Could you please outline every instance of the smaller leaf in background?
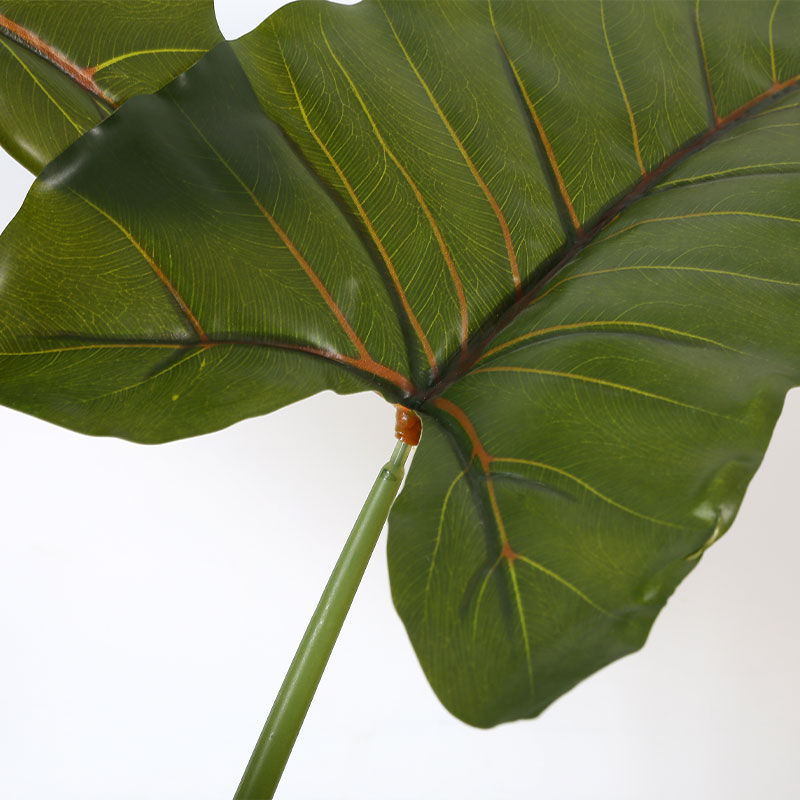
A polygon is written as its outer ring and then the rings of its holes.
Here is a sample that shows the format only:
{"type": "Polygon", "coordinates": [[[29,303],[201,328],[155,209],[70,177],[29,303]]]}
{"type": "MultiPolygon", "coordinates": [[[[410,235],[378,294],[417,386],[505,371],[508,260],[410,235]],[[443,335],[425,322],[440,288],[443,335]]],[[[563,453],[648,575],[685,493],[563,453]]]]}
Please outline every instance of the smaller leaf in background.
{"type": "Polygon", "coordinates": [[[77,138],[109,115],[118,105],[135,95],[157,91],[221,40],[212,0],[184,0],[175,3],[162,0],[130,0],[123,3],[106,0],[75,0],[71,2],[15,0],[0,3],[0,145],[35,174],[77,138]]]}

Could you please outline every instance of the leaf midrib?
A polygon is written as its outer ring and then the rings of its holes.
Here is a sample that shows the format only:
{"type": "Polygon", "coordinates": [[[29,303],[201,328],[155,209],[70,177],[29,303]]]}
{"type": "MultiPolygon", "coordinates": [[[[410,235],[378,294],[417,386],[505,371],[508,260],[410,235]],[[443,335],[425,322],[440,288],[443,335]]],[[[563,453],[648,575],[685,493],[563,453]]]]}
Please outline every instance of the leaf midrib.
{"type": "Polygon", "coordinates": [[[468,357],[455,359],[452,367],[443,371],[442,377],[420,396],[408,398],[406,403],[417,410],[423,410],[460,378],[469,373],[489,345],[521,312],[535,301],[543,290],[590,245],[596,242],[599,236],[620,214],[646,195],[666,175],[681,162],[715,141],[720,135],[755,115],[763,106],[799,84],[799,74],[785,81],[773,83],[771,87],[734,110],[668,156],[654,169],[648,173],[615,203],[599,213],[593,225],[586,227],[547,261],[540,265],[540,277],[534,279],[518,298],[500,308],[495,318],[472,335],[467,344],[468,357]]]}
{"type": "Polygon", "coordinates": [[[352,371],[354,375],[363,380],[365,375],[394,386],[402,392],[404,378],[379,362],[375,371],[365,369],[356,358],[332,351],[319,348],[307,343],[252,337],[239,335],[235,338],[208,337],[202,340],[136,339],[97,338],[65,334],[61,336],[46,335],[29,337],[38,342],[45,340],[56,342],[63,339],[71,343],[50,347],[43,346],[34,350],[22,350],[0,351],[0,358],[11,357],[25,357],[58,354],[69,352],[108,349],[155,349],[188,350],[192,349],[209,350],[220,347],[230,346],[260,348],[272,348],[291,351],[307,355],[352,371]]]}
{"type": "MultiPolygon", "coordinates": [[[[593,225],[566,229],[567,240],[561,249],[539,266],[540,277],[536,278],[509,302],[503,303],[495,314],[464,342],[460,350],[449,359],[450,369],[445,366],[427,389],[421,391],[416,387],[402,387],[399,393],[404,404],[418,410],[429,410],[430,403],[444,393],[451,384],[470,372],[490,344],[512,321],[517,315],[535,301],[563,270],[571,264],[585,248],[597,241],[599,236],[619,214],[644,196],[671,170],[681,162],[714,141],[719,135],[758,112],[763,105],[799,83],[800,74],[785,81],[774,81],[771,86],[724,117],[717,115],[710,84],[708,87],[715,123],[667,157],[654,169],[648,173],[617,201],[598,214],[593,225]]],[[[83,90],[115,108],[116,104],[94,81],[92,68],[79,66],[35,34],[4,15],[0,14],[0,36],[23,47],[61,71],[83,90]]],[[[513,64],[498,33],[495,29],[501,52],[512,72],[511,78],[516,92],[521,91],[513,64]]],[[[569,197],[564,195],[563,179],[558,181],[557,204],[564,202],[567,211],[571,211],[569,197]]],[[[369,369],[355,367],[358,371],[372,374],[374,378],[386,378],[369,369]]],[[[556,178],[561,177],[552,161],[550,167],[556,169],[556,178]]],[[[544,132],[536,125],[539,136],[544,132]]],[[[342,362],[337,357],[330,360],[342,362]]]]}
{"type": "Polygon", "coordinates": [[[4,15],[0,14],[0,35],[23,47],[55,68],[71,80],[77,86],[105,104],[112,110],[118,108],[118,103],[110,96],[95,82],[93,75],[97,68],[82,67],[30,30],[4,15]]]}
{"type": "MultiPolygon", "coordinates": [[[[481,599],[491,575],[502,562],[507,562],[510,585],[504,584],[515,602],[526,660],[531,698],[536,696],[530,643],[514,565],[516,558],[530,564],[528,557],[513,548],[507,535],[493,485],[491,463],[511,460],[487,452],[466,411],[440,395],[454,382],[470,372],[487,347],[508,324],[525,308],[542,296],[565,268],[588,246],[597,240],[599,235],[624,210],[640,199],[677,164],[712,142],[723,132],[752,115],[765,103],[798,83],[799,75],[786,81],[773,83],[772,87],[735,110],[666,158],[651,172],[646,175],[616,203],[600,214],[594,224],[585,233],[581,230],[551,259],[552,265],[524,291],[522,297],[508,305],[499,320],[481,332],[468,343],[468,359],[457,363],[421,400],[420,407],[430,411],[434,407],[450,417],[467,437],[472,451],[467,452],[451,426],[435,413],[428,416],[450,444],[460,461],[482,524],[487,532],[496,534],[499,553],[491,564],[487,563],[481,567],[488,570],[484,578],[474,612],[476,622],[481,599]],[[478,472],[485,479],[487,492],[483,492],[476,484],[472,468],[473,462],[477,462],[478,472]]],[[[601,494],[574,475],[568,475],[585,489],[627,512],[651,521],[673,527],[675,523],[654,519],[601,494]]],[[[587,599],[582,590],[567,582],[572,590],[587,599]]],[[[554,579],[564,581],[563,577],[557,574],[554,579]]],[[[594,608],[603,609],[589,599],[594,608]]]]}

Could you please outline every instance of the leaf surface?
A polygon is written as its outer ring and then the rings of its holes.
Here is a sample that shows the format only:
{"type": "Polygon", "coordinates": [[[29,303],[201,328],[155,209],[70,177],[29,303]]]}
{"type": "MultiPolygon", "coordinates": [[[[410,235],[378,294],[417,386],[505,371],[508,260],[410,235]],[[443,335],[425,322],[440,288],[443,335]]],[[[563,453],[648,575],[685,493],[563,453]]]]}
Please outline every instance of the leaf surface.
{"type": "Polygon", "coordinates": [[[60,0],[5,0],[0,3],[0,145],[35,174],[85,132],[106,118],[118,105],[134,95],[157,91],[221,40],[212,0],[60,0]]]}
{"type": "Polygon", "coordinates": [[[288,6],[236,43],[219,46],[157,95],[135,98],[48,166],[0,243],[0,400],[80,431],[155,442],[206,432],[329,387],[341,392],[374,389],[419,411],[424,421],[423,441],[390,519],[389,560],[393,596],[429,681],[451,712],[479,727],[536,714],[583,677],[642,645],[660,608],[707,547],[728,528],[764,451],[787,389],[800,382],[800,167],[799,4],[741,4],[741,16],[712,3],[363,3],[352,7],[306,2],[288,6]]]}

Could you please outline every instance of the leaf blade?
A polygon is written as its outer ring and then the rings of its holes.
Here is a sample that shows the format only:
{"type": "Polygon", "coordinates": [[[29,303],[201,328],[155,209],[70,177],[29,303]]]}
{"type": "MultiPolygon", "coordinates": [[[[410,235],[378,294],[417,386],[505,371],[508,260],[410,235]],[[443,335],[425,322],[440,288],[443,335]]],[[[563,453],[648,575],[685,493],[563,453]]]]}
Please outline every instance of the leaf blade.
{"type": "Polygon", "coordinates": [[[222,39],[210,0],[185,0],[170,3],[135,0],[121,4],[105,0],[73,0],[69,3],[47,1],[32,3],[25,0],[7,0],[0,7],[0,145],[35,174],[81,135],[101,121],[120,104],[134,95],[158,90],[222,39]]]}
{"type": "MultiPolygon", "coordinates": [[[[746,486],[761,459],[788,387],[800,381],[800,331],[794,309],[800,298],[796,269],[800,248],[797,177],[773,174],[745,176],[745,190],[722,181],[676,186],[644,196],[624,209],[606,230],[561,267],[493,341],[483,358],[434,401],[446,414],[435,423],[446,428],[458,457],[447,470],[422,448],[412,467],[408,495],[400,495],[390,529],[390,574],[395,602],[430,681],[451,712],[479,727],[539,713],[580,675],[643,645],[657,612],[703,551],[730,526],[746,486]],[[442,506],[429,488],[421,505],[422,486],[454,478],[463,469],[470,473],[477,530],[456,520],[434,529],[420,505],[442,506]],[[431,582],[424,601],[410,586],[434,559],[425,543],[435,541],[436,563],[448,564],[448,583],[431,582]],[[489,602],[497,626],[509,629],[506,654],[483,628],[474,646],[477,615],[486,615],[489,602]],[[571,585],[605,611],[576,610],[548,581],[571,585]],[[560,576],[554,579],[542,570],[524,578],[518,566],[530,560],[560,576]],[[533,690],[523,678],[529,671],[518,654],[532,652],[533,690]],[[431,624],[432,606],[451,611],[431,624]],[[487,674],[504,674],[505,685],[494,687],[487,674]],[[474,575],[487,575],[477,597],[474,592],[474,575]],[[464,559],[464,535],[472,539],[470,560],[464,559]],[[520,602],[525,613],[516,620],[508,611],[520,602]],[[602,643],[585,628],[602,630],[602,643]],[[437,634],[448,640],[447,648],[436,644],[437,634]],[[781,319],[779,331],[769,320],[781,319]]],[[[748,137],[721,137],[680,165],[678,174],[692,175],[695,157],[703,171],[718,160],[747,162],[760,138],[771,138],[769,114],[742,123],[748,137]]],[[[782,103],[793,106],[794,88],[782,103]]]]}
{"type": "Polygon", "coordinates": [[[133,101],[79,142],[47,172],[0,245],[12,281],[0,296],[6,360],[15,363],[2,400],[82,430],[156,441],[203,432],[326,388],[349,392],[373,388],[420,411],[426,424],[421,449],[390,519],[390,575],[395,601],[428,678],[448,709],[480,727],[536,714],[586,675],[642,645],[659,610],[708,545],[727,529],[763,453],[787,387],[800,381],[797,319],[800,218],[796,174],[798,93],[792,37],[774,27],[781,7],[748,6],[748,19],[773,33],[765,49],[734,51],[723,41],[729,29],[693,3],[584,4],[580,21],[560,3],[365,3],[349,8],[309,2],[288,7],[229,48],[220,47],[159,95],[133,101]],[[42,288],[54,273],[67,286],[69,258],[31,259],[33,245],[52,218],[76,225],[63,189],[81,192],[129,231],[129,238],[89,217],[94,263],[81,274],[92,289],[92,322],[42,288]],[[103,260],[111,250],[116,272],[138,292],[142,318],[125,309],[125,291],[106,293],[103,260]],[[137,241],[192,312],[192,321],[131,240],[137,241]],[[91,385],[90,343],[112,365],[91,385]],[[27,293],[43,305],[29,320],[22,301],[27,293]],[[564,39],[582,51],[580,59],[554,45],[564,39]],[[60,386],[72,370],[78,376],[66,399],[60,386]]]}

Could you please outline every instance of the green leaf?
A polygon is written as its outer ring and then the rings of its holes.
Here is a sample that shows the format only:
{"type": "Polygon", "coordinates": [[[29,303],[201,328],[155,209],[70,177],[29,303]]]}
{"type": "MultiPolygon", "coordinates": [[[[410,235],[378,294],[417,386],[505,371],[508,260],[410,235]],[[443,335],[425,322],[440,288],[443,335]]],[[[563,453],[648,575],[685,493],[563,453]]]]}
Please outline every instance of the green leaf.
{"type": "Polygon", "coordinates": [[[5,0],[0,3],[0,145],[35,174],[76,139],[108,116],[116,107],[134,95],[158,90],[221,40],[212,0],[5,0]]]}
{"type": "Polygon", "coordinates": [[[3,324],[3,398],[8,404],[80,430],[153,442],[206,432],[273,409],[326,388],[348,391],[406,383],[404,346],[390,297],[354,230],[322,187],[315,182],[276,126],[264,116],[229,46],[222,45],[159,95],[136,97],[42,172],[21,211],[0,239],[0,263],[25,265],[7,272],[0,301],[3,324]]]}
{"type": "Polygon", "coordinates": [[[800,163],[800,5],[741,3],[735,16],[723,4],[644,3],[362,3],[352,8],[306,1],[289,6],[233,45],[220,45],[162,92],[134,99],[49,165],[0,241],[0,401],[83,432],[156,442],[209,431],[329,387],[344,393],[374,388],[423,415],[423,441],[390,519],[389,558],[393,597],[431,685],[452,713],[479,727],[536,714],[586,675],[642,645],[657,613],[706,548],[728,528],[764,451],[788,387],[800,383],[800,163]]]}

